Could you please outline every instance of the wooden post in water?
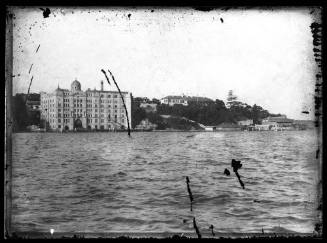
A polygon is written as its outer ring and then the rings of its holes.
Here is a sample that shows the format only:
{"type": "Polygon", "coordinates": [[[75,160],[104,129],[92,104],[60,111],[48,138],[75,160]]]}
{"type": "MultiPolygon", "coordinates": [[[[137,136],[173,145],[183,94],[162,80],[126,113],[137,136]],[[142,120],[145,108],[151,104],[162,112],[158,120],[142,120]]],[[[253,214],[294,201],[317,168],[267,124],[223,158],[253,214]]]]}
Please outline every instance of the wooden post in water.
{"type": "Polygon", "coordinates": [[[239,182],[243,189],[245,189],[244,184],[241,179],[239,174],[238,173],[238,168],[239,170],[242,166],[241,162],[240,164],[241,161],[237,161],[233,159],[232,158],[231,166],[239,181],[239,182]]]}
{"type": "Polygon", "coordinates": [[[213,230],[214,226],[212,225],[208,228],[211,229],[212,236],[215,236],[215,234],[213,230]]]}

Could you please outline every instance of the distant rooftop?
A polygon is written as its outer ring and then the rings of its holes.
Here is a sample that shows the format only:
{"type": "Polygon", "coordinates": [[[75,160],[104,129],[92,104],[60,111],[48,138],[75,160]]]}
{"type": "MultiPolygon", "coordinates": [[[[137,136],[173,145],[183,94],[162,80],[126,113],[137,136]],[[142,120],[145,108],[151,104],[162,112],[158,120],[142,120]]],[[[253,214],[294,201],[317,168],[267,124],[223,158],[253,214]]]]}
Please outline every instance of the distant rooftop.
{"type": "Polygon", "coordinates": [[[206,97],[190,96],[178,96],[171,95],[167,96],[161,99],[182,99],[188,101],[196,101],[201,102],[208,101],[212,101],[212,100],[206,97]]]}
{"type": "Polygon", "coordinates": [[[285,123],[289,123],[287,122],[292,123],[293,121],[293,119],[289,119],[285,117],[287,116],[281,116],[277,117],[269,117],[266,119],[270,122],[276,122],[285,123]]]}
{"type": "MultiPolygon", "coordinates": [[[[55,90],[54,93],[69,92],[89,92],[87,93],[91,92],[92,94],[92,92],[111,93],[119,93],[119,91],[107,90],[98,90],[95,88],[91,90],[89,87],[86,91],[81,90],[81,83],[77,80],[75,79],[71,84],[71,89],[64,89],[59,87],[59,83],[58,86],[55,90]]],[[[121,91],[121,93],[126,94],[130,93],[126,91],[121,91]]],[[[48,93],[42,91],[39,93],[48,93]]]]}

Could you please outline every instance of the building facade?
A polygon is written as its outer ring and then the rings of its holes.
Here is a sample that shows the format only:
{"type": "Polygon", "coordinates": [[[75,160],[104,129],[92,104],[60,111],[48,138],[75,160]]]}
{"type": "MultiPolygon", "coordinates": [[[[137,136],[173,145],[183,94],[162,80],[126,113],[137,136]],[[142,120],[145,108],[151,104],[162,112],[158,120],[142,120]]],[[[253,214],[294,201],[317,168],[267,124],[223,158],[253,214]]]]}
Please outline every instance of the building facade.
{"type": "Polygon", "coordinates": [[[153,103],[141,103],[140,106],[142,108],[148,113],[152,112],[156,112],[157,110],[157,104],[153,103]]]}
{"type": "Polygon", "coordinates": [[[156,124],[151,123],[147,118],[143,120],[134,128],[137,130],[152,130],[156,129],[158,125],[156,124]]]}
{"type": "Polygon", "coordinates": [[[253,120],[252,119],[249,119],[245,120],[237,121],[237,124],[241,126],[248,126],[253,125],[253,120]]]}
{"type": "Polygon", "coordinates": [[[203,103],[213,102],[214,101],[210,99],[205,97],[192,96],[188,96],[182,95],[184,96],[167,96],[163,98],[160,100],[161,104],[164,104],[172,106],[176,104],[180,104],[185,106],[189,105],[190,102],[203,103]]]}
{"type": "Polygon", "coordinates": [[[291,128],[293,124],[294,119],[289,119],[284,115],[276,117],[270,117],[270,116],[265,119],[262,120],[262,125],[270,125],[270,129],[282,128],[284,129],[291,128]]]}
{"type": "Polygon", "coordinates": [[[180,104],[186,106],[188,105],[188,103],[186,99],[182,96],[167,96],[165,97],[160,100],[161,104],[164,104],[172,106],[176,104],[180,104]]]}
{"type": "MultiPolygon", "coordinates": [[[[66,130],[116,130],[127,129],[128,125],[127,121],[126,112],[120,95],[118,91],[103,91],[103,82],[101,82],[101,90],[90,90],[82,91],[80,82],[76,80],[72,82],[70,90],[57,88],[53,93],[40,92],[41,114],[41,119],[47,123],[47,127],[53,130],[61,131],[66,130]]],[[[131,93],[127,92],[121,92],[127,109],[129,122],[131,128],[131,93]]]]}

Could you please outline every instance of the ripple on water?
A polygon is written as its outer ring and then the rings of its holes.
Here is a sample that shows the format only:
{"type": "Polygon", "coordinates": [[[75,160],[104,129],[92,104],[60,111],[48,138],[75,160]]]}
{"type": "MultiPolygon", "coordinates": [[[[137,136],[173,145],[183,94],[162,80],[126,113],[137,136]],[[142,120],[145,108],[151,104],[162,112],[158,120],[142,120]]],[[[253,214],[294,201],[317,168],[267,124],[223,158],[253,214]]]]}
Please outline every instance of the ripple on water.
{"type": "Polygon", "coordinates": [[[252,133],[237,132],[225,133],[135,133],[131,141],[125,133],[41,134],[13,134],[13,224],[16,230],[37,231],[57,225],[59,230],[72,231],[77,229],[106,231],[121,230],[134,232],[152,230],[162,232],[172,230],[193,232],[189,198],[184,176],[189,176],[191,189],[194,199],[193,209],[198,215],[200,226],[210,222],[215,225],[216,232],[261,232],[261,226],[266,226],[265,231],[289,231],[293,229],[311,233],[316,219],[314,201],[307,198],[317,189],[311,179],[316,177],[316,167],[311,158],[315,156],[316,141],[310,131],[282,133],[252,133]],[[240,159],[243,165],[239,172],[245,185],[245,191],[241,188],[230,166],[231,158],[240,159]],[[232,172],[228,178],[222,173],[226,167],[232,172]],[[281,228],[274,228],[279,221],[283,223],[281,228]],[[29,197],[25,199],[23,192],[29,197]],[[183,223],[184,218],[189,221],[183,223]]]}

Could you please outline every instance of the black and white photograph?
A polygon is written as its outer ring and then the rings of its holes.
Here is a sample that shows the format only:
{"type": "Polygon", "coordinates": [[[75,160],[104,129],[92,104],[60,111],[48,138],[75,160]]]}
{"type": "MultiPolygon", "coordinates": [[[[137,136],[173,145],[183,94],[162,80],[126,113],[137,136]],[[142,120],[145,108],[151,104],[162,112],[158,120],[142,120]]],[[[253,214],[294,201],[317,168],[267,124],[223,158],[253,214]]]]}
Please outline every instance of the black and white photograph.
{"type": "Polygon", "coordinates": [[[322,32],[322,7],[203,7],[115,6],[7,6],[6,21],[5,144],[5,237],[10,238],[179,238],[303,238],[322,238],[322,160],[323,152],[322,129],[322,64],[321,60],[322,32]]]}

